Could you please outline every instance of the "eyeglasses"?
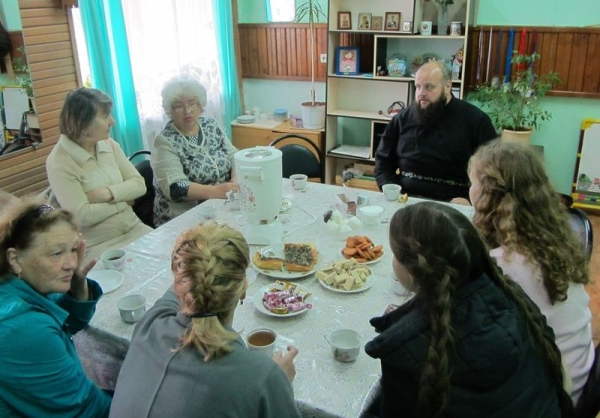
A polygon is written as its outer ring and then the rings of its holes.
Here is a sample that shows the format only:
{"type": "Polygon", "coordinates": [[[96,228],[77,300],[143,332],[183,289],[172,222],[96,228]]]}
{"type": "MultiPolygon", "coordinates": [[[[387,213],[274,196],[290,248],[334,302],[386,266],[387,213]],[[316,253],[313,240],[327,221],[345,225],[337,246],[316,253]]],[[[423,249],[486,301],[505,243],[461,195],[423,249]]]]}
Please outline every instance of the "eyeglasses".
{"type": "Polygon", "coordinates": [[[188,112],[194,112],[200,108],[200,106],[199,102],[195,101],[196,102],[191,102],[186,104],[180,103],[173,105],[172,108],[173,111],[180,114],[185,112],[187,108],[188,112]]]}

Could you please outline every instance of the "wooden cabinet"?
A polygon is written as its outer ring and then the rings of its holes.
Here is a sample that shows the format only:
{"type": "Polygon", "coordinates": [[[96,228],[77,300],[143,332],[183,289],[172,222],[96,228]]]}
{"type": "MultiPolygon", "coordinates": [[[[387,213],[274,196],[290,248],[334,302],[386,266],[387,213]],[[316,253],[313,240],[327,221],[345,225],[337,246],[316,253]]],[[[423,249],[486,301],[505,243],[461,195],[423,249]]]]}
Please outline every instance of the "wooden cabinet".
{"type": "MultiPolygon", "coordinates": [[[[298,129],[291,127],[288,121],[284,122],[280,122],[269,120],[267,121],[260,121],[250,124],[241,124],[236,121],[232,122],[232,142],[235,147],[239,149],[243,149],[258,146],[267,146],[274,140],[286,134],[296,134],[305,136],[312,140],[318,146],[321,151],[324,149],[324,130],[316,130],[298,129]]],[[[302,143],[301,140],[296,141],[290,138],[289,143],[302,143]]]]}
{"type": "MultiPolygon", "coordinates": [[[[451,67],[451,60],[462,47],[463,61],[466,63],[468,27],[472,20],[469,0],[456,0],[449,8],[451,21],[462,21],[462,35],[436,35],[435,27],[431,36],[420,36],[418,30],[422,20],[432,20],[435,26],[437,22],[428,13],[435,9],[433,2],[425,3],[421,0],[381,0],[366,2],[362,0],[330,0],[328,18],[328,57],[326,139],[326,183],[335,183],[336,176],[355,161],[374,165],[375,151],[382,133],[391,118],[388,109],[396,101],[408,106],[414,101],[414,74],[419,63],[430,57],[446,61],[451,67]],[[372,17],[381,16],[385,26],[385,17],[388,12],[401,13],[399,30],[359,30],[358,18],[360,13],[370,13],[372,17]],[[342,54],[348,50],[339,48],[358,48],[357,61],[358,74],[344,75],[338,67],[342,54]],[[338,17],[340,12],[351,12],[351,29],[338,29],[338,17]],[[406,71],[402,74],[387,75],[386,70],[391,69],[391,59],[396,59],[395,63],[402,61],[406,71]],[[402,32],[407,26],[410,30],[402,32]]],[[[453,95],[463,97],[465,65],[464,64],[453,83],[453,95]]]]}
{"type": "MultiPolygon", "coordinates": [[[[318,130],[298,129],[290,126],[289,121],[281,122],[270,120],[265,121],[260,121],[250,124],[241,124],[236,121],[232,121],[232,142],[235,147],[239,149],[251,148],[257,146],[268,146],[271,142],[280,137],[287,134],[296,134],[305,136],[314,142],[319,147],[320,155],[312,150],[320,161],[324,157],[325,141],[324,130],[318,130]]],[[[297,143],[307,145],[304,141],[291,138],[284,143],[297,143]]]]}

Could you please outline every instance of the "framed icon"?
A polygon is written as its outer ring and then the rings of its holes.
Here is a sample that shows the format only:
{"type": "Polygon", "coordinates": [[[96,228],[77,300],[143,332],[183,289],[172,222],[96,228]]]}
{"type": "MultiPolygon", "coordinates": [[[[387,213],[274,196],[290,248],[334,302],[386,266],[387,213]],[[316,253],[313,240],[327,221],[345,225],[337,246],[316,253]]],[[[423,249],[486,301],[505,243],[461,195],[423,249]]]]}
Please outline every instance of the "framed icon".
{"type": "Polygon", "coordinates": [[[371,27],[373,31],[379,31],[383,30],[383,17],[381,16],[373,16],[371,20],[371,27]]]}
{"type": "Polygon", "coordinates": [[[400,23],[401,13],[399,12],[386,12],[385,17],[385,28],[383,28],[387,31],[399,31],[400,29],[400,23]]]}
{"type": "Polygon", "coordinates": [[[338,12],[338,29],[345,30],[350,30],[352,29],[351,18],[351,12],[338,12]]]}
{"type": "Polygon", "coordinates": [[[401,31],[404,32],[412,32],[412,21],[403,21],[402,23],[402,27],[401,31]]]}
{"type": "Polygon", "coordinates": [[[359,13],[358,18],[358,25],[357,25],[359,30],[371,30],[371,20],[372,14],[370,13],[359,13]]]}
{"type": "Polygon", "coordinates": [[[336,47],[336,74],[341,75],[355,75],[359,74],[359,47],[336,47]]]}

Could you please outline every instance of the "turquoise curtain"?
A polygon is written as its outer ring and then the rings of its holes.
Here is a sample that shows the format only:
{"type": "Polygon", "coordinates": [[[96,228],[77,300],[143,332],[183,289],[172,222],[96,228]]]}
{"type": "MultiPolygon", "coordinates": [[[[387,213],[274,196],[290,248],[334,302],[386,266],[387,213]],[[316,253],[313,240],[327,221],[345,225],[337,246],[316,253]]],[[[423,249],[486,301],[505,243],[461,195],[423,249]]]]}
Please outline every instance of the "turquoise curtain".
{"type": "Polygon", "coordinates": [[[224,128],[229,138],[231,138],[231,121],[237,118],[242,112],[240,93],[237,78],[236,56],[235,54],[233,30],[233,14],[231,1],[213,0],[215,26],[219,55],[219,63],[222,70],[221,74],[225,114],[223,116],[224,124],[224,128]]]}
{"type": "Polygon", "coordinates": [[[112,136],[121,146],[126,155],[130,155],[143,148],[139,118],[126,33],[125,23],[120,1],[108,0],[83,0],[79,2],[83,28],[88,49],[93,87],[106,92],[113,100],[113,116],[116,122],[112,129],[112,136]]]}

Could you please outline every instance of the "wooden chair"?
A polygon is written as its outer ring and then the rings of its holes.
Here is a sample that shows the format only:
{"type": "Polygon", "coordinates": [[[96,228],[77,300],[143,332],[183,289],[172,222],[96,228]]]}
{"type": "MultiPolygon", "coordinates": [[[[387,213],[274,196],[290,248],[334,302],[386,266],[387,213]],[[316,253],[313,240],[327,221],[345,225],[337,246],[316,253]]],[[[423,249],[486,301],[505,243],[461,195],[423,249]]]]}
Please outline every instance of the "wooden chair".
{"type": "Polygon", "coordinates": [[[325,171],[324,167],[325,159],[323,153],[313,141],[304,135],[296,134],[287,134],[278,138],[271,142],[270,146],[276,146],[282,153],[282,174],[284,178],[288,178],[294,174],[304,174],[311,178],[319,178],[322,184],[324,183],[325,171]],[[294,139],[295,143],[286,143],[280,144],[286,140],[289,142],[294,139]],[[298,140],[305,144],[297,143],[298,140]]]}

